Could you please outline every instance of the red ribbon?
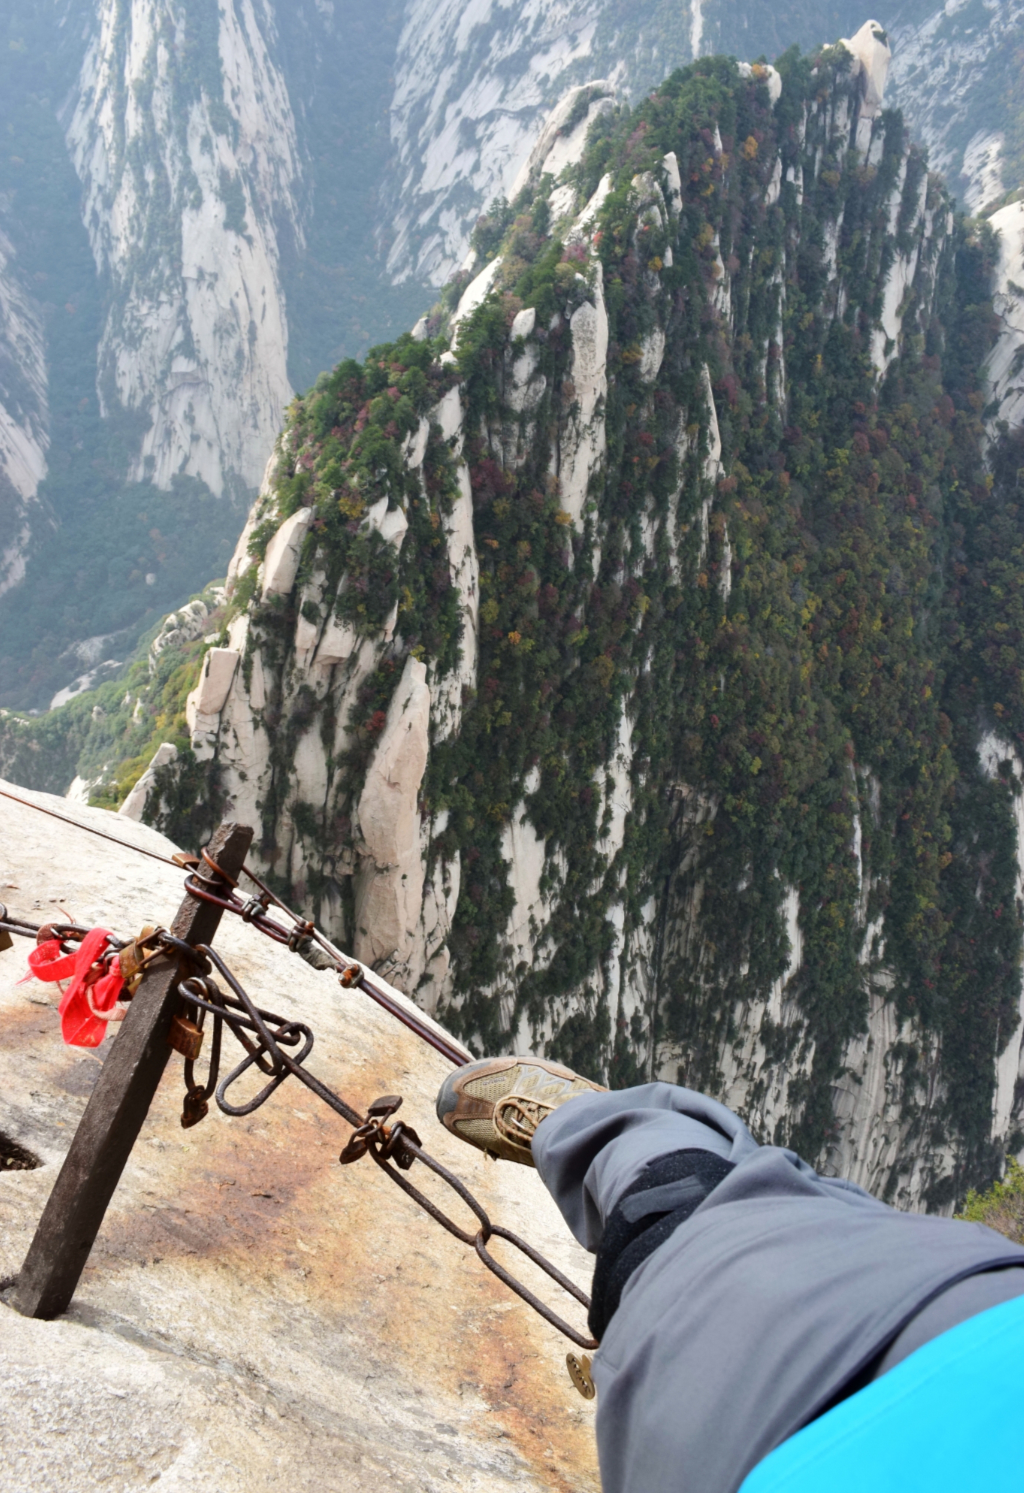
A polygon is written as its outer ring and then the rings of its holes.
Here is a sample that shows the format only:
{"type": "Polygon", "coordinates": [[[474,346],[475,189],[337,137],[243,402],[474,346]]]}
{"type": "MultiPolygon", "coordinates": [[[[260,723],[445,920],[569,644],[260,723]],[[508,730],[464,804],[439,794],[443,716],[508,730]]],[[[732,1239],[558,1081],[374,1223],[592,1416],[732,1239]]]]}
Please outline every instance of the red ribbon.
{"type": "Polygon", "coordinates": [[[65,1044],[96,1048],[104,1040],[109,1020],[121,1020],[124,1013],[114,1009],[124,985],[117,959],[108,968],[98,962],[111,936],[107,930],[96,928],[87,934],[75,953],[63,955],[59,939],[45,941],[29,954],[28,961],[32,975],[41,981],[55,982],[67,979],[71,981],[60,1002],[61,1028],[65,1044]]]}

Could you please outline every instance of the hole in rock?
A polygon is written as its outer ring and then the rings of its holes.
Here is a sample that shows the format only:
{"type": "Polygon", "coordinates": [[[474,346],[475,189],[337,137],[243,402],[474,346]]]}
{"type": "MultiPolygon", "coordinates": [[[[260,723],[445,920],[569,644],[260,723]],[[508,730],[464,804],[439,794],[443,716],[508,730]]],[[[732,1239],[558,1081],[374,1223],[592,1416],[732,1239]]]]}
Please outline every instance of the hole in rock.
{"type": "Polygon", "coordinates": [[[0,1174],[7,1171],[35,1169],[42,1165],[42,1161],[32,1152],[0,1131],[0,1174]]]}

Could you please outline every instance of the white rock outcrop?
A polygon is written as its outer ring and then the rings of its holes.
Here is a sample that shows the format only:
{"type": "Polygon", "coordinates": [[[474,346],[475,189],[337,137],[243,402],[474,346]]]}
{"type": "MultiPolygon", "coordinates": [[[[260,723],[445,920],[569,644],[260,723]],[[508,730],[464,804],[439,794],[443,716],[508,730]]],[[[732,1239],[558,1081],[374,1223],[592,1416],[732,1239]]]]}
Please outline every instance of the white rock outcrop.
{"type": "Polygon", "coordinates": [[[301,508],[282,523],[268,545],[262,569],[262,594],[264,598],[287,595],[293,588],[301,558],[303,543],[313,518],[312,509],[301,508]]]}
{"type": "Polygon", "coordinates": [[[990,399],[997,405],[992,420],[1006,421],[1014,429],[1024,423],[1024,297],[1024,203],[1016,202],[1003,208],[991,216],[990,225],[999,236],[999,255],[993,290],[993,307],[999,319],[1000,330],[996,343],[989,356],[986,369],[990,399]]]}
{"type": "Polygon", "coordinates": [[[464,454],[465,420],[460,388],[456,386],[448,392],[434,411],[440,434],[447,444],[456,463],[457,496],[444,522],[445,539],[452,582],[458,588],[461,631],[461,647],[458,667],[441,678],[431,682],[433,730],[437,740],[445,740],[456,732],[461,719],[463,692],[476,687],[479,625],[479,568],[470,477],[464,454]]]}
{"type": "Polygon", "coordinates": [[[517,173],[508,194],[512,200],[531,182],[547,173],[557,180],[566,166],[575,163],[582,155],[589,129],[595,120],[612,109],[615,102],[615,87],[605,80],[595,80],[569,89],[546,118],[536,143],[517,173]]]}
{"type": "MultiPolygon", "coordinates": [[[[120,816],[142,823],[148,795],[156,784],[156,770],[177,761],[178,753],[177,748],[173,743],[163,742],[155,751],[145,771],[133,787],[117,811],[120,816]]],[[[85,800],[78,799],[79,802],[87,802],[87,795],[85,800]]]]}
{"type": "Polygon", "coordinates": [[[462,294],[455,311],[450,319],[449,330],[451,337],[451,347],[453,352],[457,345],[459,324],[483,304],[494,285],[501,267],[500,255],[488,263],[473,279],[462,294]]]}
{"type": "Polygon", "coordinates": [[[428,756],[431,697],[424,663],[410,656],[389,707],[386,723],[367,772],[357,811],[359,833],[367,855],[356,881],[355,956],[366,964],[391,970],[399,983],[408,985],[423,897],[424,869],[420,854],[419,794],[428,756]]]}
{"type": "Polygon", "coordinates": [[[881,112],[892,54],[884,28],[877,21],[867,20],[851,39],[844,39],[840,42],[855,58],[859,67],[862,89],[861,117],[875,119],[881,112]]]}
{"type": "Polygon", "coordinates": [[[562,507],[578,527],[583,514],[590,478],[598,469],[604,455],[606,443],[604,404],[607,394],[608,317],[604,299],[601,261],[594,260],[591,272],[593,276],[592,297],[576,308],[570,319],[572,342],[572,381],[575,392],[574,410],[560,444],[558,473],[562,507]]]}
{"type": "Polygon", "coordinates": [[[240,657],[237,649],[213,647],[205,654],[198,683],[187,697],[185,713],[193,749],[199,756],[210,755],[219,725],[220,714],[226,701],[240,657]]]}
{"type": "Polygon", "coordinates": [[[324,629],[317,647],[315,657],[316,664],[324,668],[332,667],[349,659],[357,646],[358,636],[353,627],[332,615],[324,629]]]}
{"type": "Polygon", "coordinates": [[[264,468],[257,501],[250,507],[229,564],[226,579],[228,586],[233,586],[248,569],[256,562],[254,556],[249,553],[249,545],[253,532],[265,514],[262,498],[269,490],[282,455],[276,442],[264,468]]]}
{"type": "Polygon", "coordinates": [[[778,102],[782,91],[782,78],[776,69],[769,65],[740,62],[738,66],[741,76],[748,78],[756,77],[766,85],[772,105],[778,102]]]}

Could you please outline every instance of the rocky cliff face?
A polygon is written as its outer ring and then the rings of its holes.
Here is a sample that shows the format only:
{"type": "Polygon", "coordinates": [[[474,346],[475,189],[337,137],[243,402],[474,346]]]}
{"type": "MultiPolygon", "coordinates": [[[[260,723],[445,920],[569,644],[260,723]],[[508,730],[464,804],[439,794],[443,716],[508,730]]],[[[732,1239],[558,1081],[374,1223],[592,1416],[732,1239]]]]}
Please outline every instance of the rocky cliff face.
{"type": "Polygon", "coordinates": [[[296,201],[299,172],[295,131],[286,84],[267,49],[274,36],[273,12],[259,0],[210,8],[209,16],[184,13],[160,0],[132,0],[132,4],[103,6],[68,110],[66,142],[84,190],[84,215],[99,273],[111,283],[111,301],[99,348],[98,390],[104,415],[123,409],[137,416],[141,437],[129,467],[129,478],[167,488],[176,474],[198,477],[219,497],[231,485],[256,488],[291,391],[287,375],[287,328],[276,235],[283,229],[299,234],[296,201]]]}
{"type": "Polygon", "coordinates": [[[46,472],[46,456],[49,440],[48,397],[42,318],[38,305],[27,290],[13,245],[4,233],[0,232],[0,596],[24,577],[26,551],[34,519],[38,519],[37,489],[46,472]]]}
{"type": "Polygon", "coordinates": [[[1020,186],[1024,160],[1019,99],[1021,48],[1024,43],[1024,7],[1015,0],[999,0],[979,6],[966,0],[949,0],[941,7],[911,4],[895,10],[891,23],[894,50],[893,91],[920,141],[928,147],[933,168],[943,172],[970,212],[976,212],[1020,186]]]}
{"type": "MultiPolygon", "coordinates": [[[[382,193],[378,234],[390,273],[398,279],[413,276],[440,286],[463,262],[476,216],[498,195],[514,196],[517,173],[549,110],[567,90],[599,77],[631,103],[642,98],[674,68],[711,53],[775,57],[789,46],[812,47],[824,38],[859,29],[865,14],[853,4],[727,5],[718,0],[691,0],[682,8],[652,0],[626,7],[613,0],[571,0],[554,6],[543,0],[517,7],[468,4],[433,5],[412,0],[398,44],[391,121],[393,151],[382,193]]],[[[929,149],[932,167],[944,174],[969,211],[976,211],[1018,186],[1024,166],[1024,139],[1019,107],[1020,56],[1024,38],[1024,8],[1015,0],[999,0],[983,5],[954,0],[942,6],[911,0],[879,11],[895,52],[888,99],[901,108],[914,136],[929,149]]]]}
{"type": "MultiPolygon", "coordinates": [[[[100,6],[66,114],[68,149],[85,191],[84,214],[99,272],[111,282],[111,300],[99,348],[99,395],[105,414],[123,408],[141,417],[128,477],[166,487],[175,474],[197,475],[219,496],[227,485],[255,488],[291,391],[287,374],[289,330],[281,267],[281,240],[301,258],[309,185],[296,128],[288,71],[277,33],[293,23],[265,0],[181,12],[157,0],[100,6]]],[[[605,94],[636,100],[675,66],[712,51],[753,55],[820,40],[819,30],[852,26],[861,18],[852,7],[791,6],[784,19],[754,5],[741,17],[713,0],[692,0],[686,15],[654,1],[627,14],[608,0],[575,0],[555,7],[546,0],[508,9],[460,4],[430,6],[414,1],[405,8],[390,103],[392,155],[374,212],[388,277],[441,286],[463,265],[476,216],[498,195],[514,196],[543,121],[558,98],[596,77],[606,77],[605,94]]],[[[1007,80],[994,74],[1019,38],[1024,11],[1009,2],[986,12],[984,25],[967,5],[897,22],[898,54],[893,93],[941,169],[977,208],[1016,184],[1007,168],[1007,80]]],[[[600,92],[572,98],[573,128],[582,134],[600,108],[600,92]]],[[[326,30],[305,43],[326,53],[326,30]]]]}
{"type": "MultiPolygon", "coordinates": [[[[522,184],[519,175],[549,113],[571,91],[597,78],[606,79],[605,91],[638,100],[675,68],[709,52],[775,56],[790,45],[809,47],[864,18],[853,6],[796,3],[781,16],[776,8],[749,3],[740,10],[717,0],[688,0],[683,6],[658,0],[627,6],[612,0],[532,0],[516,6],[470,3],[433,4],[410,0],[398,44],[390,112],[392,153],[380,200],[378,232],[389,273],[398,280],[413,277],[438,287],[448,281],[464,261],[476,218],[499,194],[512,198],[522,184]]],[[[573,124],[586,129],[585,101],[577,98],[573,124]]]]}
{"type": "Polygon", "coordinates": [[[174,833],[183,772],[209,799],[261,824],[263,864],[342,941],[483,1049],[531,1046],[622,1083],[661,1074],[717,1091],[771,1136],[904,1203],[944,1206],[999,1144],[1020,1146],[1020,940],[1012,735],[1021,707],[1013,670],[1014,602],[994,579],[1012,522],[1014,488],[982,467],[988,249],[955,225],[949,199],[882,100],[889,51],[871,23],[846,46],[775,70],[711,59],[664,85],[634,114],[605,113],[579,160],[536,161],[516,218],[486,222],[477,241],[484,264],[435,342],[406,337],[362,364],[342,363],[295,406],[232,566],[235,611],[188,702],[191,751],[156,771],[144,812],[174,833]]]}
{"type": "Polygon", "coordinates": [[[998,259],[994,288],[994,311],[999,320],[999,335],[988,361],[988,379],[992,398],[988,414],[994,429],[1002,422],[1016,431],[1024,424],[1024,381],[1021,376],[1024,357],[1024,204],[1017,202],[1005,206],[991,216],[989,224],[998,241],[998,259]]]}
{"type": "MultiPolygon", "coordinates": [[[[30,544],[25,494],[7,495],[0,546],[9,594],[0,604],[0,697],[11,706],[41,708],[82,674],[82,654],[100,637],[110,658],[125,659],[143,631],[222,570],[238,523],[227,497],[251,499],[292,388],[306,388],[320,370],[413,324],[445,281],[461,291],[491,252],[469,247],[475,223],[496,197],[516,195],[548,114],[562,100],[565,150],[612,99],[635,106],[675,67],[714,52],[766,57],[856,30],[864,17],[851,0],[729,4],[724,0],[537,0],[511,7],[478,0],[391,0],[371,14],[360,0],[234,0],[223,8],[208,0],[11,0],[9,50],[0,61],[0,113],[12,153],[0,163],[0,214],[15,245],[21,286],[39,300],[43,357],[18,353],[37,411],[18,427],[40,472],[40,431],[49,430],[49,466],[41,498],[52,524],[30,544]],[[92,581],[113,552],[125,555],[114,583],[92,581]]],[[[1015,98],[1020,7],[933,6],[915,1],[881,17],[898,41],[894,100],[972,206],[993,200],[1024,173],[1024,137],[1015,98]]]]}

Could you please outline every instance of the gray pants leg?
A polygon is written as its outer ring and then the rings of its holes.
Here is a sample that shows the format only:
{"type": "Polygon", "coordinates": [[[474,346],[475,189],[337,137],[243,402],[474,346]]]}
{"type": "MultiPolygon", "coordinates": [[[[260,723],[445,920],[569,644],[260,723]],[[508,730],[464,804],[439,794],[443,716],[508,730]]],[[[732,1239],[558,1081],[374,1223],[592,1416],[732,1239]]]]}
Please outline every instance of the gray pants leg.
{"type": "Polygon", "coordinates": [[[897,1212],[850,1183],[820,1176],[790,1150],[758,1146],[742,1122],[725,1107],[691,1090],[659,1083],[607,1094],[583,1095],[566,1103],[539,1126],[532,1148],[539,1172],[579,1242],[595,1253],[623,1193],[654,1160],[681,1150],[704,1149],[735,1165],[688,1219],[631,1274],[593,1362],[598,1394],[597,1437],[604,1493],[734,1493],[752,1467],[872,1366],[891,1367],[902,1355],[896,1341],[906,1334],[906,1353],[966,1316],[1024,1290],[1024,1249],[981,1225],[897,1212]]]}

